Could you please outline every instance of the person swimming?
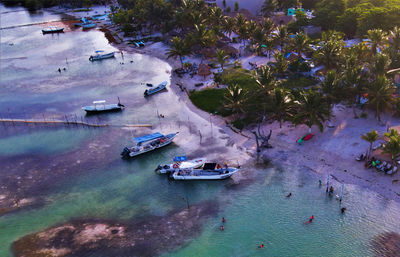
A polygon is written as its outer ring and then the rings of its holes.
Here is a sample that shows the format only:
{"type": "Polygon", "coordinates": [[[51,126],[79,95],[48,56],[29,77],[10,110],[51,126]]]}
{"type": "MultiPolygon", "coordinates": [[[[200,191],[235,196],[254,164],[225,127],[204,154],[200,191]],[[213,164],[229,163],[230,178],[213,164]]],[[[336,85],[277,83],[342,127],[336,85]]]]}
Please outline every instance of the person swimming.
{"type": "Polygon", "coordinates": [[[292,196],[292,195],[291,191],[288,195],[285,196],[288,198],[292,196]]]}
{"type": "Polygon", "coordinates": [[[344,207],[341,208],[341,213],[344,214],[346,210],[346,208],[344,207]]]}
{"type": "Polygon", "coordinates": [[[305,224],[313,223],[312,222],[314,218],[313,214],[312,217],[311,215],[309,219],[306,223],[305,221],[305,224]]]}
{"type": "Polygon", "coordinates": [[[264,246],[265,245],[261,244],[257,247],[260,248],[264,248],[264,246]]]}
{"type": "Polygon", "coordinates": [[[222,231],[224,231],[224,226],[222,224],[220,227],[221,232],[222,231]]]}

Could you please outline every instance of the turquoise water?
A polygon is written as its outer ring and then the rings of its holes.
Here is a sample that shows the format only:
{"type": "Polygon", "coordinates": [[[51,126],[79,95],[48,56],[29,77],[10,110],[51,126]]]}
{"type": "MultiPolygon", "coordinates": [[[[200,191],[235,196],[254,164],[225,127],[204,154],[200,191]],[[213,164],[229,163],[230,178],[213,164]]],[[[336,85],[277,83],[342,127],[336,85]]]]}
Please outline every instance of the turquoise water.
{"type": "MultiPolygon", "coordinates": [[[[195,124],[191,124],[178,99],[170,90],[148,99],[143,98],[144,82],[155,83],[169,79],[170,66],[163,61],[144,55],[124,53],[124,61],[118,53],[116,59],[93,63],[86,59],[96,49],[117,50],[110,46],[100,31],[82,32],[78,31],[61,34],[57,37],[43,37],[40,32],[41,26],[35,25],[4,30],[0,30],[1,36],[0,116],[5,117],[27,118],[56,117],[67,115],[85,116],[79,108],[93,101],[103,99],[115,102],[117,95],[128,108],[120,113],[83,118],[88,120],[116,125],[138,123],[152,123],[156,129],[137,129],[130,131],[114,126],[103,129],[91,129],[79,127],[53,127],[49,126],[9,127],[0,126],[0,161],[0,179],[1,183],[0,194],[20,194],[23,198],[41,199],[40,205],[0,216],[0,256],[11,257],[10,245],[23,236],[73,219],[84,218],[96,218],[126,221],[132,221],[152,215],[162,216],[174,210],[186,208],[186,198],[191,206],[211,199],[219,204],[219,214],[205,221],[200,232],[186,245],[178,246],[175,251],[163,254],[166,256],[375,256],[369,240],[385,231],[400,232],[400,205],[365,189],[346,184],[343,205],[348,211],[342,216],[339,201],[326,196],[324,188],[318,186],[319,177],[309,171],[294,167],[281,167],[255,168],[251,162],[243,167],[244,172],[254,175],[255,179],[233,187],[230,180],[188,183],[168,180],[165,176],[155,174],[153,170],[160,163],[169,163],[172,156],[186,154],[185,139],[177,139],[177,143],[159,151],[144,155],[132,161],[122,161],[118,154],[133,136],[157,130],[172,132],[185,129],[185,124],[197,129],[195,124]],[[35,169],[48,180],[31,182],[27,177],[31,167],[15,166],[10,175],[9,165],[15,161],[18,165],[30,161],[36,165],[35,169]],[[226,217],[225,231],[220,231],[221,217],[226,217]],[[314,222],[308,225],[302,224],[312,215],[316,216],[314,222]],[[161,121],[156,117],[158,111],[167,117],[161,121]],[[68,70],[59,74],[56,68],[65,66],[68,70]],[[22,176],[21,185],[12,179],[16,176],[22,176]],[[290,191],[294,195],[289,199],[284,196],[290,191]],[[264,249],[256,248],[261,242],[265,245],[264,249]],[[60,170],[64,171],[63,176],[57,175],[60,170]],[[68,65],[64,62],[67,55],[68,65]]],[[[18,17],[23,16],[21,24],[33,19],[52,20],[60,17],[45,13],[39,18],[17,8],[18,17]]],[[[1,6],[2,26],[18,24],[11,16],[14,9],[1,6]]]]}

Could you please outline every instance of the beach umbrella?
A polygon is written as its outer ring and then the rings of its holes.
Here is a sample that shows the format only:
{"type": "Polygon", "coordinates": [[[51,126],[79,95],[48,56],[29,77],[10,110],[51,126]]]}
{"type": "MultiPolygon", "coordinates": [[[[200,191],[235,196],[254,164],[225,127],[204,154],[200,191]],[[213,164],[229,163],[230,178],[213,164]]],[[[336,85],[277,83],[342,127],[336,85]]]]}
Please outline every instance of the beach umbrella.
{"type": "Polygon", "coordinates": [[[200,64],[198,70],[198,74],[199,76],[203,76],[205,80],[206,76],[212,75],[211,74],[211,69],[209,65],[205,64],[200,64]]]}

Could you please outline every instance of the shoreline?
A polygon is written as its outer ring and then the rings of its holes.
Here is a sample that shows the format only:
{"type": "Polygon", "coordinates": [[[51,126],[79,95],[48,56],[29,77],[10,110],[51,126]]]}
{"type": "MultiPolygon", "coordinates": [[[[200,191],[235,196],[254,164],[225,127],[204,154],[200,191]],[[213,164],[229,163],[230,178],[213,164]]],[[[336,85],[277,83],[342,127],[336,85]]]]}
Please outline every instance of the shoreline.
{"type": "MultiPolygon", "coordinates": [[[[274,148],[262,150],[260,157],[269,161],[275,166],[292,165],[303,167],[309,171],[318,174],[324,184],[329,173],[335,181],[334,185],[337,190],[340,183],[353,184],[375,192],[390,200],[400,202],[400,172],[392,176],[379,173],[371,169],[365,169],[362,163],[355,161],[355,157],[363,152],[368,148],[368,144],[360,139],[361,134],[376,128],[381,134],[387,129],[379,125],[374,118],[361,119],[355,120],[352,115],[351,109],[339,106],[334,110],[336,127],[332,129],[325,126],[323,133],[319,132],[316,127],[313,127],[314,138],[300,146],[295,143],[295,139],[306,133],[307,129],[304,125],[296,127],[288,122],[284,124],[284,133],[290,132],[290,135],[279,135],[279,126],[276,122],[262,125],[264,131],[272,130],[272,136],[270,142],[274,148]],[[336,149],[344,150],[343,155],[339,154],[336,149]],[[354,126],[350,132],[348,125],[353,123],[354,126]],[[349,146],[349,141],[353,141],[353,146],[349,146]]],[[[172,71],[180,67],[179,59],[168,59],[165,54],[165,44],[161,42],[152,44],[142,49],[133,48],[123,41],[109,42],[109,44],[121,51],[148,55],[166,62],[172,67],[170,88],[178,98],[180,102],[184,103],[188,110],[201,117],[206,123],[211,118],[214,126],[229,137],[228,141],[235,144],[238,151],[247,154],[245,161],[249,162],[256,157],[256,145],[252,131],[252,127],[245,128],[240,134],[233,131],[226,123],[225,119],[219,116],[212,115],[196,107],[190,100],[186,92],[179,89],[176,83],[184,85],[188,83],[196,83],[186,76],[180,79],[172,71]],[[164,49],[153,45],[156,44],[163,44],[164,49]]],[[[117,33],[117,24],[107,25],[102,22],[100,31],[109,30],[110,34],[117,33]]],[[[246,179],[243,174],[235,174],[232,178],[236,183],[246,179]]],[[[393,124],[397,124],[395,120],[391,117],[385,118],[393,124]]],[[[64,14],[73,15],[78,18],[80,13],[72,13],[64,12],[64,14]]],[[[373,116],[372,112],[368,112],[369,116],[373,116]]],[[[97,13],[96,7],[92,12],[97,13]]],[[[63,12],[59,8],[57,12],[63,12]]]]}

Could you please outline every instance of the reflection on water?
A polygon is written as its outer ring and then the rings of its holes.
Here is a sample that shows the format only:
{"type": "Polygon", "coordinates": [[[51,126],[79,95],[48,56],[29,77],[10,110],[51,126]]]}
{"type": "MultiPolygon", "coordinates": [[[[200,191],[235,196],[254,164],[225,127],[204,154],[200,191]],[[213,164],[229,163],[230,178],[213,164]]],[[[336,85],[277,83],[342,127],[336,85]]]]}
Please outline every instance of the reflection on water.
{"type": "MultiPolygon", "coordinates": [[[[78,31],[51,36],[42,36],[39,25],[0,30],[2,38],[1,44],[0,113],[1,117],[34,118],[48,117],[62,118],[65,114],[83,116],[83,111],[79,108],[101,98],[115,103],[118,95],[127,109],[119,113],[88,117],[92,121],[116,125],[138,123],[152,123],[154,130],[144,128],[131,131],[117,127],[93,129],[78,127],[53,128],[49,126],[7,127],[0,126],[0,161],[1,198],[9,195],[44,199],[39,207],[9,213],[0,217],[0,256],[11,256],[10,244],[21,237],[73,219],[96,218],[127,222],[155,215],[162,216],[177,209],[209,200],[216,200],[220,208],[219,218],[211,218],[204,224],[201,235],[182,248],[165,256],[373,256],[370,240],[383,231],[399,231],[400,222],[397,218],[400,208],[398,203],[386,200],[372,192],[350,185],[346,185],[343,206],[348,207],[345,215],[340,214],[338,201],[326,197],[323,188],[318,187],[318,177],[296,167],[283,167],[283,170],[254,168],[249,164],[244,167],[247,172],[256,175],[257,180],[240,187],[231,185],[231,181],[185,182],[170,181],[167,177],[155,174],[154,169],[159,163],[169,163],[173,155],[227,151],[227,147],[223,145],[213,145],[213,138],[208,138],[208,124],[198,127],[188,120],[195,119],[179,103],[179,99],[170,90],[145,99],[142,92],[147,88],[141,82],[157,83],[169,79],[170,66],[163,61],[143,55],[124,53],[124,60],[118,53],[114,59],[91,63],[87,58],[97,49],[116,51],[99,31],[82,32],[78,31]],[[128,144],[133,136],[144,134],[156,130],[167,132],[182,131],[175,143],[168,147],[139,157],[132,161],[123,161],[118,157],[122,147],[128,144]],[[199,139],[188,133],[202,128],[206,143],[199,149],[190,149],[190,143],[199,139]],[[221,216],[226,217],[225,231],[219,231],[221,216]],[[302,224],[311,215],[315,215],[315,221],[309,225],[302,224]],[[166,118],[159,120],[156,112],[162,112],[166,118]],[[261,250],[255,247],[262,242],[267,246],[261,250]],[[289,191],[294,195],[289,199],[284,197],[289,191]],[[58,67],[67,69],[61,73],[57,72],[58,67]]],[[[25,11],[16,11],[30,17],[20,18],[24,23],[32,18],[25,11]]],[[[1,20],[13,25],[8,12],[1,20]]],[[[44,20],[53,18],[53,14],[44,13],[44,20]]],[[[13,9],[1,7],[2,12],[13,9]]]]}

